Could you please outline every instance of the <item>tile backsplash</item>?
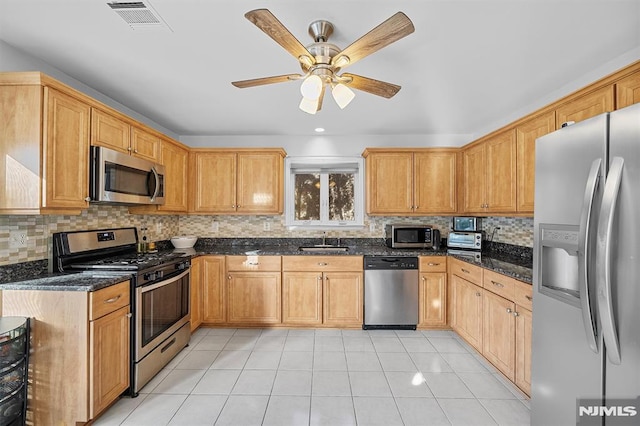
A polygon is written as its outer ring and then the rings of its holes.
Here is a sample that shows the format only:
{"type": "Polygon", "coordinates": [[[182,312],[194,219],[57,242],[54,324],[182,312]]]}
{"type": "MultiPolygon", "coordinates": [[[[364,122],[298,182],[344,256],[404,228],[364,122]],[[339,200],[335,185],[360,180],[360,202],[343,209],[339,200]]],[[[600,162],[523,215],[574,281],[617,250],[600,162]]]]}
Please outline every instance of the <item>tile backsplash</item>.
{"type": "MultiPolygon", "coordinates": [[[[200,237],[223,238],[308,238],[321,237],[322,230],[311,230],[289,229],[284,226],[284,216],[220,216],[198,215],[129,215],[127,207],[119,206],[93,205],[78,216],[59,215],[37,216],[0,216],[0,265],[12,264],[50,258],[51,236],[55,232],[135,226],[139,231],[143,227],[148,228],[146,234],[149,241],[167,240],[176,235],[195,235],[200,237]],[[21,235],[25,236],[25,246],[21,245],[21,235]]],[[[451,226],[451,217],[384,217],[373,216],[365,218],[365,225],[363,229],[353,230],[327,230],[327,237],[370,238],[384,238],[384,226],[389,223],[409,224],[414,223],[428,224],[440,229],[443,237],[447,237],[451,226]]],[[[483,229],[489,239],[493,233],[493,241],[503,243],[528,247],[533,247],[533,219],[514,217],[492,217],[483,219],[483,229]]]]}

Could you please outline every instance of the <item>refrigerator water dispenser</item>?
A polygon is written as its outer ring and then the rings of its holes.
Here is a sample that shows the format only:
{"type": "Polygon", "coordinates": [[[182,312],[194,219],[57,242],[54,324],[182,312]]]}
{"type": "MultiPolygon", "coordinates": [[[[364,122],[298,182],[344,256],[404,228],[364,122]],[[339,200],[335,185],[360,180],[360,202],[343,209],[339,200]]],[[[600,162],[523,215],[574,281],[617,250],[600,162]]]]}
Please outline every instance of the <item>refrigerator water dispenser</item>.
{"type": "Polygon", "coordinates": [[[579,281],[578,237],[579,233],[579,226],[569,225],[540,224],[540,241],[538,245],[539,255],[538,273],[540,278],[540,292],[559,300],[580,307],[579,281]]]}

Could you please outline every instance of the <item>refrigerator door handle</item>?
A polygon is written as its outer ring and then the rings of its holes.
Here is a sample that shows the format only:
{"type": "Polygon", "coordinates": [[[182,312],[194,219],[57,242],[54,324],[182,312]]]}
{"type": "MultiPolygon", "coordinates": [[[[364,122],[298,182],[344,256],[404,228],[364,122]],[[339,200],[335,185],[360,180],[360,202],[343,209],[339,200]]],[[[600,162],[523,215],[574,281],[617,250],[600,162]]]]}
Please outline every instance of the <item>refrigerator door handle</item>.
{"type": "Polygon", "coordinates": [[[602,159],[597,159],[593,161],[589,174],[586,185],[583,204],[580,221],[578,244],[579,272],[579,289],[581,309],[587,342],[592,351],[596,353],[599,351],[596,336],[594,316],[590,300],[590,275],[588,272],[589,264],[588,260],[591,256],[590,242],[591,238],[591,216],[594,202],[599,181],[602,159]]]}
{"type": "Polygon", "coordinates": [[[617,330],[613,309],[611,286],[611,261],[612,231],[624,164],[624,158],[614,156],[609,169],[603,195],[599,222],[597,230],[596,261],[596,291],[603,336],[609,360],[614,364],[620,365],[621,359],[617,330]]]}

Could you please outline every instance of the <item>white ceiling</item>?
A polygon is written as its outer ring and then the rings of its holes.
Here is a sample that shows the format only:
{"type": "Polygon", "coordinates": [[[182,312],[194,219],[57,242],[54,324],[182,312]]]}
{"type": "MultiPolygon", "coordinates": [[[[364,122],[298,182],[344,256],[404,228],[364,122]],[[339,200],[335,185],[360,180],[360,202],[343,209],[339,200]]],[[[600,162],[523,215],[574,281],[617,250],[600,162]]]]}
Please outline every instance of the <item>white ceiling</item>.
{"type": "Polygon", "coordinates": [[[483,1],[381,0],[268,1],[242,0],[148,0],[172,30],[162,28],[133,30],[107,6],[107,0],[0,0],[0,39],[44,61],[180,135],[305,135],[320,125],[333,135],[416,134],[473,134],[504,117],[529,106],[582,75],[640,47],[640,1],[520,0],[483,1]],[[399,10],[410,16],[416,32],[345,69],[349,72],[401,85],[403,89],[390,100],[361,92],[345,110],[340,110],[328,96],[321,111],[313,117],[299,110],[299,81],[242,89],[232,87],[231,81],[300,72],[297,60],[242,16],[248,10],[267,7],[305,46],[313,42],[307,32],[310,21],[327,18],[336,28],[330,41],[342,49],[399,10]]]}

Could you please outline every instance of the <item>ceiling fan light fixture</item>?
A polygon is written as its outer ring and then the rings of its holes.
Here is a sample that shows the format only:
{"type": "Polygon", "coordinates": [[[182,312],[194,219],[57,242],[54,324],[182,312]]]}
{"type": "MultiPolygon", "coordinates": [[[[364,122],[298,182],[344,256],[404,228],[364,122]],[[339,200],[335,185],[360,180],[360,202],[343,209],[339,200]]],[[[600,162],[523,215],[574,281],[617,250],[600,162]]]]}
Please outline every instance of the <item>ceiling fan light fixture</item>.
{"type": "Polygon", "coordinates": [[[332,95],[335,101],[342,110],[355,98],[355,93],[348,87],[342,83],[338,83],[333,86],[332,91],[332,95]]]}
{"type": "Polygon", "coordinates": [[[318,110],[319,102],[319,98],[317,99],[309,99],[305,97],[303,97],[299,105],[299,109],[309,114],[315,114],[318,110]]]}
{"type": "Polygon", "coordinates": [[[305,78],[302,84],[301,83],[300,91],[303,97],[313,101],[317,100],[320,96],[322,89],[323,85],[323,81],[318,75],[312,74],[305,78]]]}

